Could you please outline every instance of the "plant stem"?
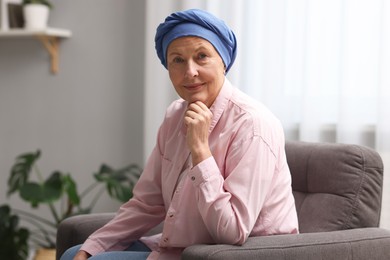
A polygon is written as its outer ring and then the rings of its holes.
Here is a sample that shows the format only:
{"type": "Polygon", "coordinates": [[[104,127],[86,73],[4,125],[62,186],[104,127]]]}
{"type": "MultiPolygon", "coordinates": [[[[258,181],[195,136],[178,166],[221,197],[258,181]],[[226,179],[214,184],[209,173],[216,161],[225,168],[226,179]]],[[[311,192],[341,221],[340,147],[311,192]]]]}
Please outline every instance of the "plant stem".
{"type": "Polygon", "coordinates": [[[49,203],[48,205],[53,216],[56,222],[56,226],[57,225],[60,223],[61,219],[60,219],[54,206],[53,203],[49,203]]]}
{"type": "Polygon", "coordinates": [[[57,228],[57,225],[54,223],[48,220],[43,218],[30,213],[19,209],[12,209],[12,210],[21,215],[23,215],[40,222],[45,224],[53,228],[57,228]]]}
{"type": "MultiPolygon", "coordinates": [[[[42,233],[40,229],[35,229],[30,232],[33,233],[34,233],[42,237],[44,235],[40,234],[42,233]]],[[[54,237],[56,236],[56,231],[47,231],[49,230],[46,231],[47,235],[54,237]]]]}
{"type": "Polygon", "coordinates": [[[97,186],[100,184],[98,182],[94,182],[96,183],[93,183],[86,188],[80,195],[80,198],[83,198],[85,196],[92,190],[97,186]]]}
{"type": "MultiPolygon", "coordinates": [[[[48,242],[51,247],[56,245],[50,237],[51,236],[50,234],[39,222],[35,220],[36,218],[36,216],[30,214],[26,214],[27,216],[27,218],[24,218],[27,222],[29,222],[37,227],[38,229],[42,234],[42,235],[46,241],[47,242],[48,242]]],[[[55,226],[52,228],[56,228],[55,226]]],[[[20,213],[22,213],[21,211],[20,213]]],[[[23,217],[23,215],[21,216],[23,217]]]]}
{"type": "Polygon", "coordinates": [[[42,242],[42,239],[40,239],[35,236],[31,236],[30,238],[32,242],[40,247],[47,247],[46,243],[42,242]]]}
{"type": "MultiPolygon", "coordinates": [[[[55,208],[53,203],[51,201],[48,205],[53,216],[56,222],[58,225],[61,220],[55,208]]],[[[43,176],[40,171],[39,166],[38,168],[37,164],[34,164],[34,168],[39,180],[40,180],[42,186],[44,184],[44,180],[43,176]]]]}
{"type": "Polygon", "coordinates": [[[32,236],[30,236],[30,238],[34,244],[35,244],[41,247],[48,248],[55,248],[55,244],[51,243],[53,242],[48,242],[44,236],[43,237],[41,233],[34,232],[31,232],[32,236]]]}

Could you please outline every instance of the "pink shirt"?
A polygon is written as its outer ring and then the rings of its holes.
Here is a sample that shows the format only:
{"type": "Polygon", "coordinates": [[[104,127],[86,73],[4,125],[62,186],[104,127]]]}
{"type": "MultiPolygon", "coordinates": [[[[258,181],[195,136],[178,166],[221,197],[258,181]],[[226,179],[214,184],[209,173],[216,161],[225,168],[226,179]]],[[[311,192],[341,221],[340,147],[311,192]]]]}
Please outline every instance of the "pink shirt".
{"type": "Polygon", "coordinates": [[[90,236],[81,248],[93,255],[103,251],[123,250],[153,227],[164,221],[163,234],[140,239],[153,250],[148,259],[179,259],[183,249],[188,246],[202,243],[211,244],[220,243],[242,245],[249,236],[258,236],[278,234],[298,233],[298,223],[294,200],[291,188],[291,178],[286,159],[284,147],[285,143],[283,131],[280,123],[269,110],[234,87],[225,79],[224,85],[211,108],[213,118],[210,128],[209,143],[213,156],[194,166],[188,163],[189,152],[185,139],[186,131],[182,119],[188,104],[183,100],[178,100],[172,103],[167,110],[165,118],[158,132],[157,143],[134,190],[134,197],[122,206],[113,220],[90,236]]]}

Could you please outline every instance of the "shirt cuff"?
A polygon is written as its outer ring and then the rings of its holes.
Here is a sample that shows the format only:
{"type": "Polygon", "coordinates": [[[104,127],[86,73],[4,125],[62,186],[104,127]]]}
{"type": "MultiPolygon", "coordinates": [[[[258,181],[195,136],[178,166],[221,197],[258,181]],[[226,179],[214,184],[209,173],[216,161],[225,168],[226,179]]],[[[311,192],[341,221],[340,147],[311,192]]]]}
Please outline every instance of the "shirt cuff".
{"type": "Polygon", "coordinates": [[[189,171],[188,177],[192,182],[195,186],[199,186],[200,184],[205,182],[207,181],[214,176],[216,176],[220,175],[220,172],[218,167],[214,159],[212,156],[199,163],[191,169],[189,171]]]}
{"type": "Polygon", "coordinates": [[[88,254],[92,255],[92,256],[105,251],[98,243],[96,243],[92,245],[87,242],[86,242],[81,246],[80,250],[86,251],[88,254]]]}

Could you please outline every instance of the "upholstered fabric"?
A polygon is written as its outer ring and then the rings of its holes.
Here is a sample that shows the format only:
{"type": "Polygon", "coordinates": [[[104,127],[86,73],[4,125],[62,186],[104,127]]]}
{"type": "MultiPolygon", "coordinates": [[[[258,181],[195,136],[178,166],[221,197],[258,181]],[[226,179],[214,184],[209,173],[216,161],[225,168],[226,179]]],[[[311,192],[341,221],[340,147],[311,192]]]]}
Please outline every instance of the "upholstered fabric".
{"type": "MultiPolygon", "coordinates": [[[[288,260],[317,259],[365,259],[390,259],[390,231],[378,228],[379,223],[383,173],[383,165],[379,154],[370,148],[355,145],[299,142],[286,142],[286,150],[288,163],[292,174],[294,197],[295,197],[301,234],[297,235],[281,235],[257,237],[250,237],[243,246],[220,245],[196,245],[185,248],[181,259],[225,259],[284,259],[288,260]]],[[[107,213],[76,216],[62,221],[57,234],[57,259],[68,248],[74,245],[82,243],[90,233],[110,220],[115,214],[107,213]]],[[[151,232],[159,232],[161,226],[151,232]]]]}
{"type": "Polygon", "coordinates": [[[383,166],[380,156],[370,148],[354,145],[317,143],[313,144],[298,142],[289,142],[286,147],[287,158],[293,181],[292,183],[300,227],[300,231],[304,233],[309,232],[331,231],[363,227],[375,227],[379,225],[383,175],[383,166]]]}
{"type": "Polygon", "coordinates": [[[389,248],[390,238],[390,232],[386,230],[377,228],[364,228],[339,231],[308,233],[296,235],[284,235],[257,237],[251,237],[242,247],[225,245],[198,245],[192,246],[186,249],[183,254],[183,259],[189,260],[212,259],[235,260],[239,259],[248,260],[277,260],[281,259],[290,260],[316,260],[320,259],[327,260],[369,260],[390,259],[390,252],[389,248]]]}

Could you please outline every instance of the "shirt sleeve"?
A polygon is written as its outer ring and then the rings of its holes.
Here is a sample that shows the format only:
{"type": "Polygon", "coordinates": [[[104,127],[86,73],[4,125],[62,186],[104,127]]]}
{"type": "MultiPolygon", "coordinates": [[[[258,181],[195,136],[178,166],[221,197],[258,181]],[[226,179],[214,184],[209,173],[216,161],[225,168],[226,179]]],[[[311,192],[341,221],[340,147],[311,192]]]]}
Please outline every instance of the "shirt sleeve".
{"type": "Polygon", "coordinates": [[[196,189],[196,197],[199,211],[208,230],[214,239],[216,243],[241,244],[245,242],[254,226],[261,211],[272,182],[272,177],[275,171],[276,165],[276,157],[266,142],[259,136],[255,135],[241,142],[234,147],[230,147],[229,151],[226,157],[224,173],[221,172],[213,156],[209,158],[192,168],[189,175],[196,189]]]}
{"type": "Polygon", "coordinates": [[[134,241],[138,239],[153,227],[161,223],[165,216],[165,208],[163,204],[161,193],[161,179],[160,174],[161,156],[157,147],[153,151],[139,180],[134,189],[134,197],[121,206],[113,220],[112,220],[103,227],[96,231],[86,240],[81,249],[92,255],[105,251],[124,250],[134,241]]]}

